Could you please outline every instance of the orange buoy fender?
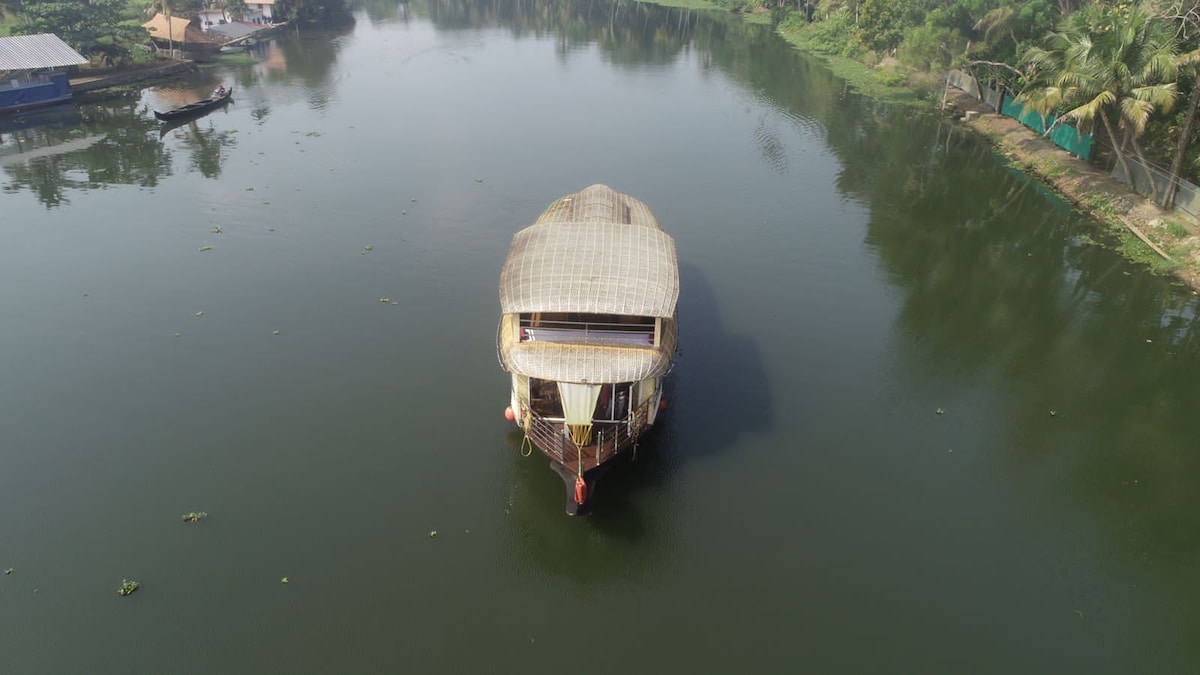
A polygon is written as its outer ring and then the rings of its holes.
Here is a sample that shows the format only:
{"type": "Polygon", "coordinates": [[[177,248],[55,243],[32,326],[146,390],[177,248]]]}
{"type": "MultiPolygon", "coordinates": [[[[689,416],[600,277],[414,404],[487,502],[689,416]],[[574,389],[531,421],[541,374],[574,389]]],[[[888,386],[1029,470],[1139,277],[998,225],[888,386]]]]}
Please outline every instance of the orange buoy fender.
{"type": "Polygon", "coordinates": [[[504,415],[505,419],[511,422],[516,420],[516,416],[514,410],[510,405],[505,408],[504,415]]]}
{"type": "Polygon", "coordinates": [[[659,412],[663,412],[668,408],[668,404],[667,399],[661,398],[659,401],[658,408],[659,412]]]}
{"type": "Polygon", "coordinates": [[[574,497],[577,504],[581,505],[585,503],[587,499],[587,486],[585,481],[582,476],[576,478],[575,487],[575,492],[574,497]]]}

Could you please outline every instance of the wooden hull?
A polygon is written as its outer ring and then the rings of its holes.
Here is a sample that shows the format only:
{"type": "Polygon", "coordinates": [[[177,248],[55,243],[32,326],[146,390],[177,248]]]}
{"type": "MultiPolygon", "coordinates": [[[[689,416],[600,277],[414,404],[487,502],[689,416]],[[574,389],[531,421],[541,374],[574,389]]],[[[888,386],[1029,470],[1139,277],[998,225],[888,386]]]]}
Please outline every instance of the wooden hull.
{"type": "Polygon", "coordinates": [[[663,381],[659,378],[632,410],[605,415],[603,403],[597,410],[598,417],[593,420],[587,440],[581,444],[573,440],[571,430],[562,418],[543,416],[539,403],[524,394],[524,386],[520,377],[514,377],[511,408],[513,419],[525,434],[527,443],[542,453],[549,461],[552,469],[563,478],[567,492],[566,511],[570,516],[586,512],[598,479],[619,457],[635,454],[639,440],[650,431],[663,404],[661,397],[663,381]],[[581,500],[577,485],[581,480],[584,484],[581,500]]]}
{"type": "Polygon", "coordinates": [[[172,121],[196,118],[229,103],[234,89],[230,88],[222,96],[209,98],[166,112],[155,111],[154,116],[161,121],[172,121]]]}

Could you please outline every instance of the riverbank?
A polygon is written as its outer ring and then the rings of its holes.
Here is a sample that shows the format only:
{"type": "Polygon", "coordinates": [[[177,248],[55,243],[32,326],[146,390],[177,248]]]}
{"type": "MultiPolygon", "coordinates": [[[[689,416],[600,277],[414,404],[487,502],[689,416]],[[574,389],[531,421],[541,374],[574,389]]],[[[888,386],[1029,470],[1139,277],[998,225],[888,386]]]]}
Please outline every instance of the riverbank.
{"type": "MultiPolygon", "coordinates": [[[[886,58],[876,66],[820,51],[808,42],[807,26],[780,26],[776,32],[796,48],[819,59],[860,94],[892,104],[939,111],[944,96],[957,111],[973,113],[959,117],[960,125],[985,139],[1016,168],[1040,182],[1096,221],[1097,230],[1091,240],[1118,251],[1131,261],[1145,265],[1156,274],[1171,275],[1194,290],[1200,290],[1200,238],[1195,220],[1183,212],[1167,212],[1111,177],[1109,173],[1067,153],[1017,121],[994,113],[986,106],[958,89],[945,89],[942,78],[905,69],[894,59],[886,58]]],[[[648,0],[654,4],[726,11],[705,0],[648,0]]]]}
{"type": "Polygon", "coordinates": [[[1194,290],[1200,290],[1200,239],[1195,222],[1183,212],[1167,212],[1093,165],[1068,153],[1015,120],[998,114],[966,93],[952,87],[946,88],[940,79],[928,73],[905,72],[894,59],[887,59],[876,67],[814,50],[807,44],[805,29],[779,29],[780,36],[799,49],[819,58],[855,89],[868,96],[896,104],[938,109],[943,99],[962,114],[960,124],[985,139],[1017,168],[1041,182],[1098,223],[1096,243],[1114,248],[1132,261],[1145,265],[1155,273],[1173,276],[1194,290]]]}
{"type": "Polygon", "coordinates": [[[70,79],[70,87],[75,94],[91,92],[153,80],[160,80],[195,71],[196,67],[195,62],[188,60],[171,60],[164,63],[157,63],[141,66],[113,68],[101,71],[85,71],[70,79]]]}

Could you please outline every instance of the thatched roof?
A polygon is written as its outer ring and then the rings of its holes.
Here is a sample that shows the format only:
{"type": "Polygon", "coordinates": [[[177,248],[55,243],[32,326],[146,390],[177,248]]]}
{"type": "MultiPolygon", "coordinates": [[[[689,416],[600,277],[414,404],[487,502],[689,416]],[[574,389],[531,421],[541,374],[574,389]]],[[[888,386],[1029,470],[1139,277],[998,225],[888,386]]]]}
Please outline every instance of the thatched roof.
{"type": "Polygon", "coordinates": [[[187,29],[191,21],[187,18],[171,16],[169,24],[166,16],[162,13],[157,13],[153,18],[143,24],[152,38],[163,40],[169,40],[180,43],[186,42],[187,29]]]}
{"type": "Polygon", "coordinates": [[[570,312],[665,317],[673,317],[680,287],[674,240],[663,232],[645,204],[602,185],[595,185],[556,201],[533,225],[517,232],[501,274],[500,295],[502,313],[547,312],[570,312]]]}
{"type": "Polygon", "coordinates": [[[510,345],[503,353],[503,363],[508,370],[527,376],[556,381],[593,384],[619,382],[634,382],[663,375],[670,371],[672,352],[663,349],[543,342],[524,342],[510,345]]]}

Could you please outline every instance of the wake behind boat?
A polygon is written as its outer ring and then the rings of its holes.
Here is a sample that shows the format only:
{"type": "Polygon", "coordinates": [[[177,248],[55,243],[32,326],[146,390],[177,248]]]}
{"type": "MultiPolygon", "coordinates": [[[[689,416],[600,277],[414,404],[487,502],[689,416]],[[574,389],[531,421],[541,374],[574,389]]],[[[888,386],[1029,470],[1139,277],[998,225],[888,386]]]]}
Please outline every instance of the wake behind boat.
{"type": "Polygon", "coordinates": [[[180,120],[199,116],[223,105],[231,100],[233,87],[227,89],[221,88],[210,97],[166,112],[154,111],[155,118],[164,121],[180,120]]]}

